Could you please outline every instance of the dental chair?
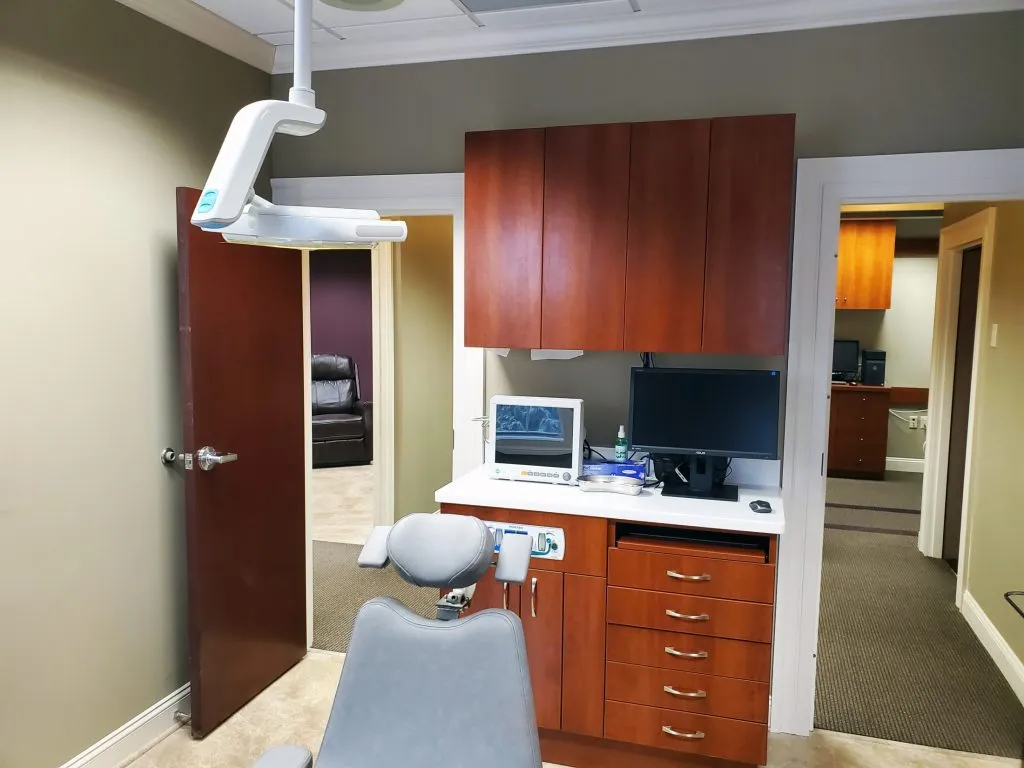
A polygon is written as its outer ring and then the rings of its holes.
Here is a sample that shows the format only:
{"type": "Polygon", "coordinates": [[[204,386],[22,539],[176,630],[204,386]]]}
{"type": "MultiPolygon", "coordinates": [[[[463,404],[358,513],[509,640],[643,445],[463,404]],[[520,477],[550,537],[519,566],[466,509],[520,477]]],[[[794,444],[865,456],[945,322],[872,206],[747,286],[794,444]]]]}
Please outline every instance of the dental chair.
{"type": "MultiPolygon", "coordinates": [[[[522,623],[508,610],[488,609],[462,619],[460,615],[470,605],[476,584],[490,569],[495,549],[493,533],[477,518],[440,514],[414,514],[392,527],[376,527],[359,557],[360,567],[394,567],[404,580],[416,586],[451,590],[438,601],[436,619],[422,618],[391,597],[374,598],[365,603],[356,616],[349,648],[316,763],[317,768],[536,768],[542,765],[522,623]]],[[[530,536],[507,535],[502,538],[494,573],[498,582],[524,583],[532,549],[530,536]]],[[[314,762],[306,747],[280,746],[265,753],[252,768],[311,768],[314,762]]]]}

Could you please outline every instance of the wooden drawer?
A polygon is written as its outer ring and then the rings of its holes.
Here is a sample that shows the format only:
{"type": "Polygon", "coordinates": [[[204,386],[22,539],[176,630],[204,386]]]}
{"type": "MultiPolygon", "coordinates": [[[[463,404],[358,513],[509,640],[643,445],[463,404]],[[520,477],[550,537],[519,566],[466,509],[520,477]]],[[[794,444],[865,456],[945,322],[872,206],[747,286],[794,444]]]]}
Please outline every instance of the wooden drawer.
{"type": "Polygon", "coordinates": [[[606,575],[608,534],[608,524],[606,519],[488,507],[461,505],[441,504],[441,512],[449,514],[469,515],[484,520],[564,529],[567,545],[563,560],[555,560],[535,558],[531,559],[530,567],[539,570],[548,570],[602,577],[606,575]]]}
{"type": "Polygon", "coordinates": [[[768,643],[772,641],[773,607],[767,604],[638,590],[619,587],[608,587],[607,617],[610,624],[616,624],[768,643]]]}
{"type": "Polygon", "coordinates": [[[608,661],[755,681],[767,683],[770,679],[772,658],[770,644],[751,642],[616,625],[609,625],[607,629],[607,657],[608,661]]]}
{"type": "Polygon", "coordinates": [[[696,557],[635,551],[613,548],[609,549],[608,585],[767,603],[773,603],[775,590],[775,565],[747,563],[696,557]]]}
{"type": "Polygon", "coordinates": [[[769,684],[764,683],[627,664],[608,662],[606,676],[606,698],[610,700],[762,723],[768,723],[769,684]]]}
{"type": "Polygon", "coordinates": [[[767,725],[612,701],[607,701],[605,708],[605,738],[755,765],[764,765],[767,760],[767,725]],[[692,734],[695,738],[675,736],[665,732],[666,727],[678,734],[692,734]]]}

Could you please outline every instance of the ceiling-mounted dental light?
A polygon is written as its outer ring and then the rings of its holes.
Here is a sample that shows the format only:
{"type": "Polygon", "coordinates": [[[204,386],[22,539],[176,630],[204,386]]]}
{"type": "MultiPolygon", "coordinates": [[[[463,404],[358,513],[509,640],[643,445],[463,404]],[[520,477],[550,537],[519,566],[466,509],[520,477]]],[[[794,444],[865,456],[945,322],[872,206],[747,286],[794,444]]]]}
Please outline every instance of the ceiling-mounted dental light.
{"type": "Polygon", "coordinates": [[[192,223],[207,231],[219,232],[229,242],[296,248],[335,248],[339,246],[387,241],[400,242],[407,238],[405,222],[381,220],[377,211],[276,205],[256,196],[253,187],[274,135],[280,133],[306,137],[320,130],[326,119],[326,113],[315,106],[315,94],[311,87],[312,0],[295,0],[294,82],[288,101],[262,100],[243,107],[232,122],[191,219],[192,223]]]}

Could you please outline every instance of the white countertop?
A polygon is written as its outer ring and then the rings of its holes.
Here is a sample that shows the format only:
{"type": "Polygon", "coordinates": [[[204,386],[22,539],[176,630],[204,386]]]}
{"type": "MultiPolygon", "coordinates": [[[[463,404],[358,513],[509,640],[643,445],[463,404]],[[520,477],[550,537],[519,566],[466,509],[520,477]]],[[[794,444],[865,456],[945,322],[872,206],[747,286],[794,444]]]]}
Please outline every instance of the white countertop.
{"type": "Polygon", "coordinates": [[[683,497],[663,497],[659,488],[646,489],[638,496],[604,493],[585,492],[574,486],[494,479],[487,474],[485,466],[480,466],[436,491],[435,502],[449,504],[516,509],[558,514],[599,517],[618,520],[754,533],[783,534],[785,521],[780,488],[739,487],[739,502],[733,502],[683,497]],[[772,507],[772,513],[754,513],[748,505],[754,498],[768,501],[772,507]]]}

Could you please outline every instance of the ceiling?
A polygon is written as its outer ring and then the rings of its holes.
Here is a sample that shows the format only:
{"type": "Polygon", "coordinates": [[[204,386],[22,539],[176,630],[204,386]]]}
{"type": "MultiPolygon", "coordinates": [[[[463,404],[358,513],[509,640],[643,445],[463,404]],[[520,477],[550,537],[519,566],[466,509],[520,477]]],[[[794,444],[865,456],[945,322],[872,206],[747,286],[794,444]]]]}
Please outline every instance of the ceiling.
{"type": "MultiPolygon", "coordinates": [[[[592,48],[831,26],[920,17],[1024,9],[1024,0],[401,0],[340,0],[340,5],[381,5],[383,10],[349,10],[314,0],[313,67],[322,70],[592,48]]],[[[276,72],[291,72],[292,10],[290,0],[118,0],[242,59],[276,72]],[[272,65],[256,64],[256,58],[272,65]]]]}

